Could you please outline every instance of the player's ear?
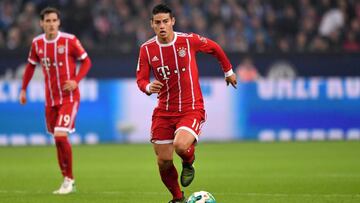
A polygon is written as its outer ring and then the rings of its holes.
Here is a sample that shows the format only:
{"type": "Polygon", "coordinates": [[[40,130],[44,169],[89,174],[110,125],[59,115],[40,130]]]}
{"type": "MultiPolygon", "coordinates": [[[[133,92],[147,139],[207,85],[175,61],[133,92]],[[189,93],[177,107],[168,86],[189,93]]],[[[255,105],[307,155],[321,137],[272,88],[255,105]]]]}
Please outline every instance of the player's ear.
{"type": "Polygon", "coordinates": [[[175,20],[176,22],[175,17],[172,17],[172,24],[174,27],[175,24],[175,20]]]}
{"type": "Polygon", "coordinates": [[[153,26],[153,20],[151,18],[150,23],[151,28],[155,28],[153,26]]]}
{"type": "Polygon", "coordinates": [[[40,20],[39,23],[41,28],[43,28],[43,24],[44,24],[43,20],[40,20]]]}

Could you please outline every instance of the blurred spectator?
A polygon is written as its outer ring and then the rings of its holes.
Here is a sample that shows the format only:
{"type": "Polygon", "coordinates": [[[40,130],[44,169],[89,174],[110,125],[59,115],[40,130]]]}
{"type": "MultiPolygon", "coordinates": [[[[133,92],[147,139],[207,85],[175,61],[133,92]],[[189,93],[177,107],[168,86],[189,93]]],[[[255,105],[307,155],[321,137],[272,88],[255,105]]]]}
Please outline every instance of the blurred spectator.
{"type": "Polygon", "coordinates": [[[0,34],[0,48],[4,48],[5,46],[5,38],[3,33],[1,31],[0,34]]]}
{"type": "Polygon", "coordinates": [[[243,82],[250,82],[255,80],[259,78],[259,75],[257,69],[253,63],[251,57],[246,56],[248,57],[244,57],[241,63],[237,66],[236,70],[236,74],[238,75],[240,81],[243,82]]]}
{"type": "Polygon", "coordinates": [[[322,16],[326,13],[326,12],[330,10],[332,6],[332,2],[331,1],[333,0],[318,0],[316,3],[317,11],[321,17],[322,16]]]}
{"type": "Polygon", "coordinates": [[[64,21],[64,26],[66,30],[70,30],[71,32],[72,33],[79,37],[79,40],[82,41],[82,40],[85,36],[92,35],[93,29],[93,17],[91,12],[92,8],[89,1],[87,0],[76,0],[72,1],[69,2],[71,2],[67,9],[62,13],[66,13],[67,16],[72,16],[68,18],[67,18],[65,22],[64,21]]]}
{"type": "Polygon", "coordinates": [[[356,41],[356,37],[354,32],[350,31],[349,31],[346,36],[346,38],[344,42],[343,47],[344,51],[349,52],[359,52],[360,50],[360,44],[356,41]]]}
{"type": "Polygon", "coordinates": [[[234,25],[229,28],[226,34],[227,34],[227,37],[231,43],[229,43],[228,48],[229,51],[238,52],[244,52],[248,51],[249,47],[248,41],[244,34],[244,26],[242,21],[238,20],[232,23],[234,25]]]}
{"type": "Polygon", "coordinates": [[[295,10],[293,6],[289,4],[290,5],[286,5],[284,9],[283,16],[280,17],[278,25],[279,29],[278,31],[284,36],[295,36],[298,30],[298,18],[295,10]]]}
{"type": "Polygon", "coordinates": [[[358,43],[360,42],[360,18],[358,19],[353,19],[350,24],[350,30],[348,31],[354,32],[355,38],[358,43]]]}
{"type": "Polygon", "coordinates": [[[257,53],[263,53],[267,51],[269,47],[268,46],[265,41],[265,38],[263,33],[261,32],[257,32],[255,35],[255,42],[250,45],[250,51],[257,53]]]}
{"type": "Polygon", "coordinates": [[[313,39],[316,35],[317,37],[316,23],[313,18],[309,17],[305,17],[302,22],[301,29],[302,27],[302,30],[306,35],[308,39],[313,39]]]}
{"type": "Polygon", "coordinates": [[[109,20],[106,15],[106,11],[100,11],[100,13],[94,17],[94,25],[96,33],[95,38],[99,44],[101,43],[102,46],[106,46],[111,44],[110,38],[111,30],[111,24],[109,20]]]}
{"type": "Polygon", "coordinates": [[[288,38],[286,37],[282,37],[281,39],[280,37],[277,43],[277,47],[279,52],[285,53],[290,52],[290,43],[288,38]]]}
{"type": "Polygon", "coordinates": [[[13,26],[15,27],[10,28],[8,35],[6,39],[6,46],[9,50],[13,50],[21,47],[21,32],[19,27],[13,26]]]}
{"type": "Polygon", "coordinates": [[[340,31],[336,30],[332,31],[334,32],[331,32],[327,38],[328,39],[327,42],[328,40],[329,49],[333,51],[337,52],[341,51],[342,47],[341,36],[339,35],[341,35],[340,31]]]}
{"type": "Polygon", "coordinates": [[[323,38],[319,36],[316,36],[312,41],[310,44],[311,44],[309,48],[310,51],[313,52],[317,53],[324,52],[328,50],[329,46],[326,40],[323,38]]]}
{"type": "Polygon", "coordinates": [[[24,41],[26,46],[30,46],[33,38],[39,33],[41,32],[41,27],[40,29],[39,22],[40,18],[39,18],[37,13],[36,6],[33,2],[28,2],[24,5],[23,10],[17,18],[16,22],[23,36],[24,41]]]}
{"type": "Polygon", "coordinates": [[[308,49],[308,40],[306,34],[303,32],[299,32],[296,37],[295,46],[296,52],[302,53],[307,51],[308,49]]]}
{"type": "Polygon", "coordinates": [[[193,27],[192,29],[194,33],[197,33],[201,35],[206,35],[207,31],[207,21],[205,17],[202,13],[201,10],[194,8],[196,9],[192,9],[191,14],[191,19],[194,19],[192,23],[193,23],[193,27]]]}
{"type": "MultiPolygon", "coordinates": [[[[166,0],[173,7],[176,20],[176,30],[183,32],[192,31],[213,39],[219,42],[225,51],[240,52],[252,51],[258,53],[262,53],[278,51],[285,52],[319,52],[351,50],[360,42],[360,0],[265,0],[166,0]],[[295,49],[289,48],[294,45],[295,49]]],[[[12,42],[3,42],[12,46],[2,45],[6,49],[14,48],[13,44],[17,47],[28,46],[32,38],[40,32],[39,22],[37,11],[47,6],[56,6],[63,12],[63,23],[62,30],[76,34],[87,49],[104,49],[119,50],[123,52],[135,52],[137,47],[152,35],[151,29],[149,25],[150,16],[149,9],[154,5],[164,0],[36,0],[0,0],[0,28],[4,39],[17,38],[14,29],[20,29],[20,44],[12,42]]]]}
{"type": "Polygon", "coordinates": [[[17,12],[16,9],[15,4],[16,6],[16,1],[6,0],[2,1],[0,1],[0,29],[3,30],[9,30],[10,27],[15,20],[15,16],[17,12]]]}
{"type": "Polygon", "coordinates": [[[331,35],[331,33],[340,29],[344,26],[345,22],[345,18],[344,14],[342,10],[338,8],[334,8],[326,12],[323,17],[320,23],[319,32],[321,36],[325,36],[327,37],[331,35]]]}
{"type": "Polygon", "coordinates": [[[266,13],[264,19],[264,27],[267,31],[268,34],[271,39],[276,39],[279,34],[278,26],[277,23],[277,19],[275,11],[271,8],[269,8],[266,13]]]}

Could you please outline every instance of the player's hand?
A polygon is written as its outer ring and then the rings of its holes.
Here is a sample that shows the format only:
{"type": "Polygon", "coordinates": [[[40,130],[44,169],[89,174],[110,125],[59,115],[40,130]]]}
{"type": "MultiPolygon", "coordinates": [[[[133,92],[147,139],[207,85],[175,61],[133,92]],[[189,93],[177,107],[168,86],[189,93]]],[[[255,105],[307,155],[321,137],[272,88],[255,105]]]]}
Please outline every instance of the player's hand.
{"type": "Polygon", "coordinates": [[[63,86],[62,89],[64,91],[68,91],[70,92],[76,89],[78,86],[77,82],[74,80],[67,80],[63,86]]]}
{"type": "Polygon", "coordinates": [[[164,85],[164,84],[157,80],[154,80],[154,81],[150,83],[150,88],[149,86],[150,93],[159,93],[161,89],[164,85]]]}
{"type": "Polygon", "coordinates": [[[227,84],[227,87],[230,83],[235,89],[237,88],[236,85],[237,85],[236,74],[235,73],[225,78],[225,80],[227,84]]]}
{"type": "Polygon", "coordinates": [[[20,104],[25,105],[27,101],[26,96],[26,91],[25,90],[21,90],[20,92],[19,99],[20,104]]]}

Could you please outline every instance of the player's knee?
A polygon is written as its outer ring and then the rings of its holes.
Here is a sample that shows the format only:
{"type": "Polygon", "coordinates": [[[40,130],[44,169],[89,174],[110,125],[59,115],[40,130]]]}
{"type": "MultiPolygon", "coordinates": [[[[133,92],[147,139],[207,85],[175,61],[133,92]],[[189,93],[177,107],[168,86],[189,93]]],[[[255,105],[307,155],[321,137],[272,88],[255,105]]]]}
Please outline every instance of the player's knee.
{"type": "Polygon", "coordinates": [[[186,153],[186,152],[188,148],[188,146],[184,143],[178,142],[174,142],[173,144],[176,152],[177,154],[181,154],[186,153]]]}

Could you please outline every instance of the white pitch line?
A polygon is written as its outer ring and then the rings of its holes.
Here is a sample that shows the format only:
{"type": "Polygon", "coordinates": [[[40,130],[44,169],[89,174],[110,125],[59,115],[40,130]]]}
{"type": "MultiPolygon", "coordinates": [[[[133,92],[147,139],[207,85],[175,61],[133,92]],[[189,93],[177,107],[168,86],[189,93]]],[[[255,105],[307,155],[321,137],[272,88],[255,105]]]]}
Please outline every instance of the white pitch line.
{"type": "Polygon", "coordinates": [[[303,194],[305,193],[299,194],[295,194],[277,193],[233,193],[229,192],[231,193],[213,193],[214,195],[218,195],[237,196],[256,196],[275,197],[305,197],[309,198],[320,197],[331,198],[335,197],[352,198],[360,198],[360,194],[303,194]]]}
{"type": "MultiPolygon", "coordinates": [[[[83,194],[95,194],[114,195],[120,195],[124,194],[137,195],[151,195],[156,196],[161,195],[165,195],[169,194],[164,192],[163,193],[157,192],[141,192],[117,191],[105,191],[97,192],[89,191],[79,190],[74,193],[83,194]]],[[[0,190],[0,194],[52,194],[52,192],[50,191],[36,191],[18,190],[0,190]]]]}
{"type": "MultiPolygon", "coordinates": [[[[271,197],[289,197],[287,198],[293,197],[312,198],[316,197],[331,198],[337,197],[342,198],[360,198],[360,194],[304,194],[306,193],[298,194],[275,193],[243,193],[239,192],[239,193],[230,192],[228,193],[214,193],[213,192],[214,196],[220,195],[225,196],[248,196],[271,197]]],[[[146,195],[153,196],[166,195],[169,193],[161,192],[143,192],[113,191],[103,191],[99,192],[85,191],[81,191],[81,190],[74,193],[83,194],[87,194],[110,195],[146,195]]],[[[50,194],[53,192],[49,191],[37,191],[15,190],[11,191],[7,190],[0,190],[0,194],[50,194]]]]}

